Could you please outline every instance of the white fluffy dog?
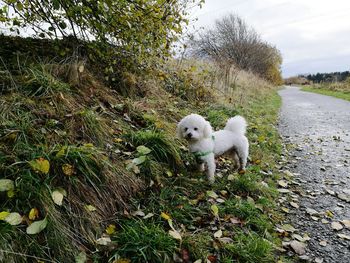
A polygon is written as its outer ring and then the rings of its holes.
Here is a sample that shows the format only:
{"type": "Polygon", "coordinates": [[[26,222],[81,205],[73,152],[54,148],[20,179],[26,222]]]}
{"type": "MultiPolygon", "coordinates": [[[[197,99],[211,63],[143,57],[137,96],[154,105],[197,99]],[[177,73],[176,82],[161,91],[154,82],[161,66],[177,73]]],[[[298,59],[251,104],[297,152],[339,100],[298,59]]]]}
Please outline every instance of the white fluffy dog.
{"type": "Polygon", "coordinates": [[[240,171],[244,171],[246,166],[249,148],[249,142],[245,135],[247,124],[245,119],[241,116],[236,116],[228,120],[224,129],[214,132],[209,122],[207,121],[201,116],[197,114],[190,114],[182,119],[177,126],[177,134],[179,138],[184,138],[188,141],[190,152],[194,153],[199,164],[200,171],[205,171],[205,163],[207,166],[207,174],[209,182],[214,182],[214,179],[216,166],[214,157],[219,155],[226,154],[230,155],[236,164],[236,168],[239,168],[240,171]]]}

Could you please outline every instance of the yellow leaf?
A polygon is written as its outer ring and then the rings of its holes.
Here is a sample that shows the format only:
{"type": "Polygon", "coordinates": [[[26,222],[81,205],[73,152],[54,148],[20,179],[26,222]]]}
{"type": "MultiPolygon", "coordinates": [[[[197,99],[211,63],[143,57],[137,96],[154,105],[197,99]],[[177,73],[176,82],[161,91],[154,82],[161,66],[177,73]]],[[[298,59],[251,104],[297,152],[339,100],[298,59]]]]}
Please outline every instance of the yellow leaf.
{"type": "Polygon", "coordinates": [[[105,230],[107,234],[111,235],[115,233],[116,231],[116,226],[113,224],[111,224],[107,226],[106,230],[105,230]]]}
{"type": "Polygon", "coordinates": [[[118,143],[123,142],[123,139],[119,138],[116,138],[115,137],[114,142],[118,143]]]}
{"type": "Polygon", "coordinates": [[[32,169],[36,172],[40,172],[44,174],[48,174],[50,168],[50,164],[49,161],[41,157],[35,160],[30,161],[29,163],[32,169]]]}
{"type": "Polygon", "coordinates": [[[95,146],[91,143],[87,143],[82,146],[87,147],[89,147],[90,148],[95,146]]]}
{"type": "Polygon", "coordinates": [[[331,211],[327,210],[326,212],[326,216],[330,218],[334,217],[334,215],[331,211]]]}
{"type": "Polygon", "coordinates": [[[85,205],[85,209],[90,212],[96,211],[97,210],[94,206],[90,205],[85,205]]]}
{"type": "Polygon", "coordinates": [[[131,263],[131,260],[123,258],[122,259],[118,259],[112,262],[113,263],[131,263]]]}
{"type": "Polygon", "coordinates": [[[12,190],[7,191],[7,197],[9,198],[13,198],[15,196],[15,192],[14,189],[10,189],[12,190]]]}
{"type": "Polygon", "coordinates": [[[211,206],[211,209],[214,215],[214,216],[218,216],[219,208],[218,209],[217,204],[216,206],[215,204],[211,206]]]}
{"type": "Polygon", "coordinates": [[[1,212],[0,213],[0,220],[4,220],[10,213],[11,212],[3,211],[1,212]]]}
{"type": "Polygon", "coordinates": [[[62,170],[65,175],[69,176],[73,175],[74,171],[74,169],[72,165],[68,164],[63,164],[62,166],[62,170]]]}
{"type": "Polygon", "coordinates": [[[38,218],[39,216],[39,212],[37,208],[32,208],[29,213],[28,217],[30,220],[34,220],[38,218]]]}
{"type": "Polygon", "coordinates": [[[161,215],[162,218],[166,220],[167,220],[171,219],[170,215],[169,215],[166,213],[162,212],[161,215]]]}
{"type": "Polygon", "coordinates": [[[67,146],[64,146],[57,152],[56,157],[58,157],[59,158],[64,156],[65,154],[65,152],[67,148],[67,146]]]}

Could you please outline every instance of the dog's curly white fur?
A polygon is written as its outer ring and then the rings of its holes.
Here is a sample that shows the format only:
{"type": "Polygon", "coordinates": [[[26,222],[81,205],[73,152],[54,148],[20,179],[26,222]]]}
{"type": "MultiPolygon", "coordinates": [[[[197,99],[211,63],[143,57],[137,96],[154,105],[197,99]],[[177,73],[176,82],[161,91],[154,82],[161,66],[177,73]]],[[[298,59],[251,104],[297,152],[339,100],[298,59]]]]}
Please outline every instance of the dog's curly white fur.
{"type": "Polygon", "coordinates": [[[204,119],[203,117],[197,114],[190,114],[182,119],[177,126],[177,133],[178,137],[186,139],[189,144],[189,148],[190,152],[194,153],[199,161],[199,169],[204,172],[206,163],[207,167],[207,174],[209,182],[214,182],[215,178],[215,171],[216,167],[214,158],[219,155],[226,154],[230,155],[236,163],[237,168],[244,171],[246,166],[249,148],[249,143],[247,137],[245,136],[247,124],[245,119],[241,116],[236,116],[228,120],[224,129],[214,132],[209,122],[204,119]]]}

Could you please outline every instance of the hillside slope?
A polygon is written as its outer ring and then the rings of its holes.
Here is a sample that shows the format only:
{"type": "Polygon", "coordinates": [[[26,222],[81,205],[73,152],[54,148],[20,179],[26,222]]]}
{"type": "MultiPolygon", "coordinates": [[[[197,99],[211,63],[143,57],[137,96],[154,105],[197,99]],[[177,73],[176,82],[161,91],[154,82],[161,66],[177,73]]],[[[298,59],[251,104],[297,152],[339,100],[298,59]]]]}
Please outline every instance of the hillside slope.
{"type": "Polygon", "coordinates": [[[191,262],[200,259],[215,262],[272,262],[274,258],[273,248],[278,242],[274,233],[272,221],[276,219],[273,200],[276,196],[275,180],[278,176],[273,169],[280,152],[279,138],[274,127],[280,102],[274,87],[246,72],[239,72],[236,77],[224,82],[219,69],[196,61],[170,62],[165,67],[156,69],[150,74],[141,76],[125,72],[116,86],[107,87],[101,80],[94,68],[82,59],[68,58],[59,63],[51,61],[43,63],[41,59],[25,61],[22,56],[19,60],[13,57],[3,63],[0,74],[1,95],[0,100],[0,259],[4,262],[191,262]],[[184,115],[195,112],[206,116],[215,128],[222,128],[228,118],[238,114],[245,116],[249,122],[250,162],[246,174],[240,175],[233,170],[233,165],[226,157],[218,160],[218,179],[214,185],[209,185],[204,175],[196,172],[194,159],[183,142],[174,137],[176,124],[184,115]]]}

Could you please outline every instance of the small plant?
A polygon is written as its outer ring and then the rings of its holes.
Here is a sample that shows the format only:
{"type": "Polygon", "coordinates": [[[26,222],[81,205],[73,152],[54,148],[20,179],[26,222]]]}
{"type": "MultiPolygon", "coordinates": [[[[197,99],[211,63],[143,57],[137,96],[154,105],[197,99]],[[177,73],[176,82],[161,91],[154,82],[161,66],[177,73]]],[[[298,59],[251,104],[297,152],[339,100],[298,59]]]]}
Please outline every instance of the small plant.
{"type": "Polygon", "coordinates": [[[114,241],[118,246],[118,248],[111,259],[126,258],[134,262],[152,262],[156,263],[171,262],[173,254],[176,248],[176,241],[167,233],[163,229],[163,228],[153,223],[147,224],[141,221],[129,221],[121,225],[121,229],[115,237],[114,241]]]}
{"type": "Polygon", "coordinates": [[[70,91],[70,86],[66,83],[62,82],[56,78],[47,71],[44,66],[36,67],[26,69],[22,77],[24,78],[22,86],[21,86],[24,91],[28,93],[28,95],[35,97],[40,97],[51,96],[58,92],[70,91]]]}

